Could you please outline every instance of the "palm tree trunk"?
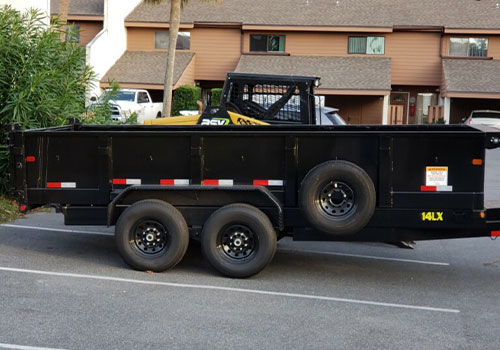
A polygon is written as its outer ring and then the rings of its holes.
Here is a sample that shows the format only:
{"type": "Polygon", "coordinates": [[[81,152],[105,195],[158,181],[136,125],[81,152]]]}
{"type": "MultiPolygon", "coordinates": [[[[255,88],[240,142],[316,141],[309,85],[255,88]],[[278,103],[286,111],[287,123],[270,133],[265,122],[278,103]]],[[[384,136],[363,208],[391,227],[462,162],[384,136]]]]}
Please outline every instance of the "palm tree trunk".
{"type": "Polygon", "coordinates": [[[59,2],[59,6],[58,11],[59,19],[63,24],[67,24],[67,20],[69,9],[69,0],[60,0],[59,2]]]}
{"type": "Polygon", "coordinates": [[[60,34],[60,40],[65,42],[66,38],[66,33],[67,29],[66,29],[68,13],[69,13],[69,0],[61,0],[59,1],[58,14],[59,20],[62,26],[62,30],[60,34]]]}
{"type": "Polygon", "coordinates": [[[163,104],[163,113],[164,117],[171,117],[172,92],[174,73],[174,66],[176,46],[180,23],[181,0],[171,0],[170,18],[169,33],[169,44],[167,56],[167,67],[165,77],[164,93],[163,104]]]}

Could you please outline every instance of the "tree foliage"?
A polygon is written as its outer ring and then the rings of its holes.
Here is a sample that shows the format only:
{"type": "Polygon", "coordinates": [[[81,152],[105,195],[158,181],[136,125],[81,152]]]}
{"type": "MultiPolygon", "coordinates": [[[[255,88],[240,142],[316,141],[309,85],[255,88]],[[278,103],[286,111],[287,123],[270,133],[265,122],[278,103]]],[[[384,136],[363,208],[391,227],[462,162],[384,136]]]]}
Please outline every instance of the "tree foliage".
{"type": "MultiPolygon", "coordinates": [[[[85,93],[94,76],[91,70],[85,63],[85,49],[72,42],[60,41],[61,34],[66,31],[66,27],[54,21],[49,27],[45,23],[46,17],[36,10],[32,10],[22,13],[6,5],[0,11],[0,127],[15,122],[25,129],[64,125],[67,119],[78,117],[85,112],[85,93]]],[[[0,191],[5,190],[7,160],[6,133],[0,130],[0,191]]]]}
{"type": "Polygon", "coordinates": [[[211,91],[210,105],[213,106],[219,106],[220,104],[221,99],[222,95],[222,88],[212,88],[211,91]]]}
{"type": "Polygon", "coordinates": [[[180,110],[197,110],[198,108],[197,101],[201,99],[201,88],[188,85],[184,85],[177,88],[174,94],[172,111],[173,115],[179,115],[180,110]]]}

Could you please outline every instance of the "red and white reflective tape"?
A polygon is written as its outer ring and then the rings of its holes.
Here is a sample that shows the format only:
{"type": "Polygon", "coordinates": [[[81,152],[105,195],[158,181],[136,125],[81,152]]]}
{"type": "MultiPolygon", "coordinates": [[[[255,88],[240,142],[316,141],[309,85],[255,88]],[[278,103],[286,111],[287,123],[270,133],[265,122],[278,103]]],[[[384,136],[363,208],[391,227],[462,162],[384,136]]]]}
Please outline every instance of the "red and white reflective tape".
{"type": "Polygon", "coordinates": [[[76,182],[47,182],[47,188],[76,188],[76,182]]]}
{"type": "Polygon", "coordinates": [[[209,186],[233,186],[234,182],[232,179],[205,179],[203,180],[202,181],[202,185],[209,186]]]}
{"type": "Polygon", "coordinates": [[[161,185],[168,186],[179,186],[188,185],[190,184],[190,180],[188,179],[161,179],[160,182],[161,185]]]}
{"type": "Polygon", "coordinates": [[[284,183],[283,180],[269,180],[255,179],[257,180],[253,180],[253,185],[258,186],[283,186],[284,183]]]}
{"type": "Polygon", "coordinates": [[[442,192],[440,191],[446,192],[450,192],[454,189],[453,188],[452,186],[421,186],[421,191],[424,192],[442,192]]]}
{"type": "Polygon", "coordinates": [[[141,185],[142,182],[141,179],[113,179],[113,184],[116,185],[141,185]]]}

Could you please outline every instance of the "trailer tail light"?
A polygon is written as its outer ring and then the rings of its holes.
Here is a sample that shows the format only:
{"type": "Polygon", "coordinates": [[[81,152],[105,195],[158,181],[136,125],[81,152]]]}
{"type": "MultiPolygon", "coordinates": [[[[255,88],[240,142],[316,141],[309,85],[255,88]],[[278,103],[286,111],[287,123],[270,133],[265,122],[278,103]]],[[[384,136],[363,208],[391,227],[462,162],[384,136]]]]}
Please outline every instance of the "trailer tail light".
{"type": "Polygon", "coordinates": [[[35,162],[36,160],[35,156],[27,156],[25,160],[27,161],[25,162],[35,162]]]}
{"type": "Polygon", "coordinates": [[[161,179],[160,182],[161,185],[166,186],[179,186],[188,185],[190,184],[190,180],[188,179],[161,179]]]}
{"type": "Polygon", "coordinates": [[[113,185],[141,185],[141,179],[113,179],[112,181],[113,185]]]}
{"type": "Polygon", "coordinates": [[[47,188],[76,188],[76,182],[47,182],[47,188]]]}
{"type": "Polygon", "coordinates": [[[491,237],[500,237],[500,231],[491,231],[491,237]]]}
{"type": "Polygon", "coordinates": [[[234,183],[232,179],[206,179],[202,181],[202,184],[206,186],[233,186],[233,182],[234,183]]]}
{"type": "Polygon", "coordinates": [[[483,165],[483,160],[481,159],[473,159],[472,162],[473,165],[483,165]]]}
{"type": "Polygon", "coordinates": [[[283,186],[283,180],[253,180],[253,185],[258,186],[283,186]]]}

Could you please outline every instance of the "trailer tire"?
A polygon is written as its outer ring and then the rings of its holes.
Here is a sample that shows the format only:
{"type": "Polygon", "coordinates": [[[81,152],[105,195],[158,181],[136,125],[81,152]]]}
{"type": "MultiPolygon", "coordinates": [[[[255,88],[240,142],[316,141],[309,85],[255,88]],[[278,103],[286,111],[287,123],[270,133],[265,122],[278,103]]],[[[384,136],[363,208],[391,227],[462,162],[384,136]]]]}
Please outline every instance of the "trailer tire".
{"type": "Polygon", "coordinates": [[[203,228],[201,236],[201,246],[203,255],[216,270],[229,277],[244,278],[257,274],[269,264],[275,254],[277,246],[277,238],[276,233],[268,217],[260,210],[250,205],[237,203],[225,206],[214,212],[208,219],[203,228]]]}
{"type": "Polygon", "coordinates": [[[120,255],[127,264],[138,270],[160,272],[172,268],[180,262],[186,252],[189,242],[189,233],[185,219],[177,209],[168,203],[158,200],[144,200],[133,204],[124,211],[119,218],[115,230],[115,241],[120,255]]]}
{"type": "Polygon", "coordinates": [[[325,233],[336,236],[353,234],[365,227],[373,215],[376,203],[376,194],[374,185],[368,174],[360,167],[350,162],[338,160],[336,161],[329,161],[318,165],[309,171],[302,183],[299,193],[299,200],[300,206],[308,222],[315,228],[325,233]]]}

